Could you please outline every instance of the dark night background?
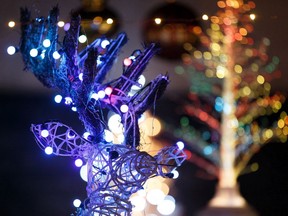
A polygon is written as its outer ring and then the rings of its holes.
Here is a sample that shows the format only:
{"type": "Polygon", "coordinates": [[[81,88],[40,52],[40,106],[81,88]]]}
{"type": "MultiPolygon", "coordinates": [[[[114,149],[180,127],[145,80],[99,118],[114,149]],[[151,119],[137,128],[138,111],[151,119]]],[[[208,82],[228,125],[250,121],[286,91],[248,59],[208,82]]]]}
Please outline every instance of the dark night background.
{"type": "MultiPolygon", "coordinates": [[[[17,19],[20,6],[26,5],[40,8],[41,15],[46,15],[48,10],[57,1],[29,1],[21,0],[13,1],[3,0],[1,4],[0,23],[1,27],[0,56],[0,144],[1,148],[0,183],[0,215],[7,216],[59,216],[70,215],[75,210],[72,204],[74,198],[85,199],[85,183],[79,178],[79,169],[74,166],[72,159],[45,155],[37,145],[30,131],[30,123],[37,123],[52,119],[58,119],[81,133],[83,129],[78,120],[76,115],[67,108],[53,102],[54,92],[47,90],[30,74],[22,71],[21,55],[9,56],[5,53],[8,45],[18,43],[19,33],[8,31],[6,24],[11,18],[17,19]]],[[[239,180],[241,192],[250,204],[263,216],[283,216],[288,215],[288,143],[270,143],[265,146],[252,158],[252,162],[259,162],[259,171],[240,176],[239,180]]],[[[285,0],[271,1],[257,1],[256,11],[259,16],[259,22],[255,22],[255,39],[266,36],[271,39],[271,54],[279,56],[281,61],[280,68],[283,73],[282,79],[272,83],[274,91],[281,90],[287,93],[288,64],[287,47],[286,43],[288,32],[288,16],[286,11],[288,4],[285,0]]],[[[213,195],[216,180],[209,180],[197,177],[200,169],[187,162],[180,169],[180,176],[174,186],[175,195],[178,202],[186,208],[185,216],[189,216],[204,207],[213,195]]],[[[118,10],[123,20],[122,29],[127,32],[130,39],[124,53],[140,47],[141,42],[140,31],[135,30],[139,27],[145,14],[157,4],[163,3],[165,1],[144,1],[112,0],[108,2],[114,10],[118,10]]],[[[188,85],[185,78],[177,76],[171,72],[171,85],[164,99],[160,101],[162,107],[168,107],[172,109],[175,104],[169,98],[185,97],[188,85]]],[[[216,2],[208,0],[198,1],[187,1],[181,1],[191,6],[200,14],[215,11],[216,2]]],[[[170,62],[157,59],[152,62],[148,72],[154,76],[159,73],[169,71],[176,66],[170,62]]],[[[79,1],[59,0],[61,14],[66,15],[71,9],[79,6],[79,1]]],[[[172,113],[170,117],[176,114],[172,113]]]]}

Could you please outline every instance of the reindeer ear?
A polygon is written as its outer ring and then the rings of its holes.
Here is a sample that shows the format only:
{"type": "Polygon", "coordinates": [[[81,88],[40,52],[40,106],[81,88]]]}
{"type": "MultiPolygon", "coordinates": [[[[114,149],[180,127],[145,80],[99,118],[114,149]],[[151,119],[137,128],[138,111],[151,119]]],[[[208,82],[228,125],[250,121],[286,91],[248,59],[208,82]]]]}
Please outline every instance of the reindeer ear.
{"type": "Polygon", "coordinates": [[[74,130],[67,126],[61,123],[57,122],[47,122],[47,123],[32,125],[31,130],[33,133],[35,138],[41,149],[42,149],[46,152],[57,155],[62,156],[83,157],[82,149],[89,144],[89,141],[83,138],[77,134],[74,130]]]}

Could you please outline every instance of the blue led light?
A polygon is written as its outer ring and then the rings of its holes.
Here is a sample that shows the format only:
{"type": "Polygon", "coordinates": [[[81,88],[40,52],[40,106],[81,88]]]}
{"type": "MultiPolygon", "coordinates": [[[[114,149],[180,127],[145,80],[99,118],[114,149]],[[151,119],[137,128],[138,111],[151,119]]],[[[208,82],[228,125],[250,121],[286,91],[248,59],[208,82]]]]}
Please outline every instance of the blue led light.
{"type": "Polygon", "coordinates": [[[213,151],[213,148],[210,146],[205,146],[203,150],[203,153],[206,155],[211,155],[213,151]]]}

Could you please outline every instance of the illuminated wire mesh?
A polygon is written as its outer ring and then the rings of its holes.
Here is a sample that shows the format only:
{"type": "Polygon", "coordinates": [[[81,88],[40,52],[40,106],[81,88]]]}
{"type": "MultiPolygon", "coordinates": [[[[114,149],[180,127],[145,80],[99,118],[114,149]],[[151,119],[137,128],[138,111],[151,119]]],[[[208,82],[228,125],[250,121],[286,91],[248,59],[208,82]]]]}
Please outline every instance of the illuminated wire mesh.
{"type": "Polygon", "coordinates": [[[47,18],[38,18],[31,20],[30,13],[27,9],[21,9],[21,41],[19,49],[22,55],[25,66],[47,87],[59,89],[65,99],[64,103],[74,109],[78,114],[80,120],[84,126],[87,135],[81,136],[71,128],[59,122],[48,122],[41,124],[32,124],[31,129],[40,148],[55,155],[82,159],[87,164],[87,198],[77,210],[76,215],[80,216],[111,215],[131,215],[132,207],[129,198],[132,194],[143,188],[144,183],[150,178],[158,175],[172,178],[171,172],[182,164],[185,158],[184,152],[176,146],[168,147],[162,150],[154,157],[141,150],[138,120],[145,111],[155,104],[156,100],[163,94],[169,82],[167,75],[159,75],[144,87],[138,81],[152,56],[159,50],[153,43],[142,50],[137,50],[124,62],[122,76],[107,82],[106,75],[110,70],[121,48],[127,42],[127,36],[123,33],[119,34],[117,38],[110,40],[103,38],[98,38],[80,52],[78,52],[78,40],[80,24],[80,17],[72,16],[69,28],[65,30],[64,42],[59,42],[58,24],[58,8],[54,7],[47,18]],[[122,142],[115,143],[108,135],[112,133],[109,129],[108,118],[111,112],[120,116],[118,123],[125,138],[122,142]],[[50,40],[50,46],[43,45],[43,40],[50,40]]]}

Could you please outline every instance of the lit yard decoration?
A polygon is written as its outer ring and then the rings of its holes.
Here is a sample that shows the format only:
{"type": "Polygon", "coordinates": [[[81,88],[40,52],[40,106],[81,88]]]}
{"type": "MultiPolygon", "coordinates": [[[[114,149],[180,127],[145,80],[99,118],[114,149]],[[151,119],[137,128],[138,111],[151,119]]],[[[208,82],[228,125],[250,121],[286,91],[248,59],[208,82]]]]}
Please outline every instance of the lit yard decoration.
{"type": "Polygon", "coordinates": [[[209,161],[204,163],[191,156],[191,160],[206,169],[208,173],[216,175],[219,180],[216,193],[209,205],[214,208],[224,208],[225,214],[234,215],[227,213],[228,208],[243,208],[247,203],[239,193],[237,180],[238,176],[248,171],[255,171],[259,168],[257,163],[249,165],[250,158],[264,145],[273,139],[283,142],[287,142],[287,114],[283,109],[282,105],[285,101],[285,96],[279,93],[271,94],[271,80],[280,77],[281,73],[277,68],[279,61],[278,57],[269,58],[267,51],[270,42],[266,37],[255,46],[251,33],[253,32],[253,22],[256,17],[252,12],[255,7],[254,1],[234,0],[220,0],[216,2],[219,9],[215,15],[209,17],[205,14],[202,18],[210,21],[210,28],[205,32],[198,27],[197,31],[202,45],[198,50],[189,43],[186,47],[187,54],[183,54],[183,61],[191,75],[191,87],[189,95],[189,101],[183,107],[184,116],[180,120],[182,128],[175,130],[175,134],[183,139],[193,152],[197,152],[209,161]],[[267,120],[267,116],[272,116],[274,121],[267,120]]]}
{"type": "MultiPolygon", "coordinates": [[[[46,86],[60,90],[64,98],[64,102],[79,114],[79,118],[85,127],[86,132],[83,137],[71,128],[59,122],[47,122],[42,124],[32,125],[31,129],[40,147],[48,154],[54,154],[60,156],[68,156],[76,159],[78,166],[85,162],[87,169],[87,191],[88,197],[78,209],[76,215],[86,216],[103,215],[131,215],[132,205],[129,200],[130,195],[141,189],[148,178],[159,176],[171,178],[175,170],[185,159],[182,144],[163,148],[154,157],[141,150],[138,120],[145,111],[162,95],[168,84],[168,77],[164,75],[159,75],[147,85],[143,86],[140,82],[140,77],[152,56],[157,52],[156,46],[152,44],[146,47],[143,51],[137,50],[128,58],[124,60],[122,76],[107,83],[105,79],[120,49],[127,41],[127,36],[123,33],[113,40],[102,38],[97,39],[78,54],[78,41],[80,22],[80,17],[72,16],[70,23],[66,24],[65,34],[63,42],[59,42],[58,25],[58,8],[54,7],[47,18],[38,18],[31,20],[30,13],[27,9],[21,9],[21,29],[22,35],[19,49],[22,55],[27,70],[31,70],[36,77],[46,86]],[[118,129],[124,138],[117,142],[113,141],[113,134],[109,129],[109,119],[110,115],[116,115],[118,119],[118,129]]],[[[54,99],[58,102],[63,100],[60,96],[54,99]]]]}

